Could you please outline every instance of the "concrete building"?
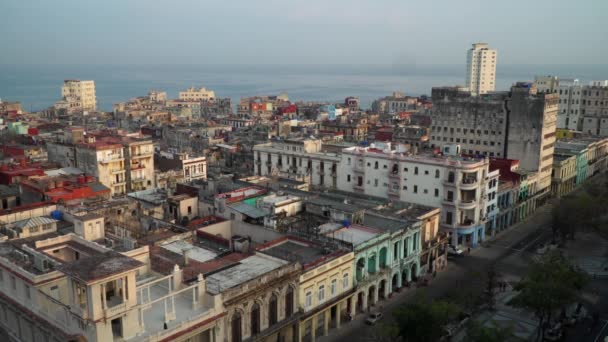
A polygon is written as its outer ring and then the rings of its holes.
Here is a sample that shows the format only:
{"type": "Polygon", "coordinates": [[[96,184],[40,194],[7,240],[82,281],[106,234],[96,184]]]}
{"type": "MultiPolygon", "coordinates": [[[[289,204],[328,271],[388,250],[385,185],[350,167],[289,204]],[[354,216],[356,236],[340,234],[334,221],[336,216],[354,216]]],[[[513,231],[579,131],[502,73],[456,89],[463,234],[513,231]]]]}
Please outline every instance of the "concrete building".
{"type": "Polygon", "coordinates": [[[56,107],[66,109],[70,112],[75,111],[95,111],[97,103],[96,99],[95,84],[92,80],[83,81],[79,80],[65,80],[61,92],[62,100],[56,103],[56,107]]]}
{"type": "Polygon", "coordinates": [[[561,79],[559,82],[559,91],[558,114],[557,127],[567,129],[579,131],[582,130],[582,124],[583,124],[581,107],[582,101],[582,86],[577,79],[561,79]]]}
{"type": "Polygon", "coordinates": [[[573,155],[567,155],[555,153],[553,163],[552,179],[551,192],[554,197],[559,198],[566,195],[575,189],[576,185],[576,178],[577,172],[576,164],[577,158],[573,155]]]}
{"type": "Polygon", "coordinates": [[[211,101],[215,99],[215,94],[213,90],[208,90],[204,87],[197,89],[192,87],[179,92],[179,99],[189,101],[211,101]]]}
{"type": "Polygon", "coordinates": [[[104,132],[97,133],[90,132],[85,136],[83,128],[74,127],[65,131],[53,141],[47,141],[47,148],[50,159],[65,167],[77,167],[86,173],[94,176],[104,185],[110,189],[113,195],[123,194],[133,191],[143,190],[154,186],[154,152],[152,139],[138,134],[123,135],[104,132]]]}
{"type": "Polygon", "coordinates": [[[582,91],[581,102],[582,126],[582,132],[593,136],[608,137],[608,81],[594,81],[591,85],[583,87],[582,91]]]}
{"type": "Polygon", "coordinates": [[[322,142],[318,139],[294,138],[292,139],[274,140],[269,143],[261,144],[254,146],[255,174],[262,176],[278,176],[307,182],[313,186],[317,186],[333,188],[337,187],[338,170],[337,168],[340,158],[338,154],[334,153],[322,152],[322,142]]]}
{"type": "Polygon", "coordinates": [[[162,172],[167,172],[172,170],[179,171],[182,175],[182,180],[188,182],[195,180],[207,178],[207,164],[206,157],[202,156],[198,157],[190,156],[186,153],[171,153],[161,152],[154,157],[155,163],[158,170],[162,172]]]}
{"type": "Polygon", "coordinates": [[[411,155],[404,150],[392,150],[389,143],[371,147],[351,147],[343,150],[339,166],[338,190],[357,192],[379,197],[390,198],[406,202],[442,208],[441,228],[450,235],[453,245],[464,244],[475,246],[484,239],[486,222],[490,219],[487,211],[489,197],[496,189],[498,175],[489,174],[489,160],[482,158],[464,157],[460,155],[460,146],[454,145],[446,146],[443,156],[437,155],[411,155]],[[489,183],[495,185],[490,188],[489,183]]]}
{"type": "Polygon", "coordinates": [[[547,75],[549,76],[535,76],[534,84],[536,87],[539,93],[553,93],[557,92],[560,84],[560,79],[556,76],[547,75]]]}
{"type": "Polygon", "coordinates": [[[495,77],[497,57],[497,50],[493,49],[490,49],[486,43],[476,43],[468,50],[467,57],[467,62],[466,85],[473,96],[495,91],[495,77]]]}
{"type": "Polygon", "coordinates": [[[431,146],[439,147],[447,143],[461,144],[464,153],[519,160],[521,169],[532,172],[540,172],[541,187],[548,189],[551,181],[552,158],[555,141],[556,124],[558,105],[558,94],[539,94],[533,86],[528,83],[518,83],[507,93],[495,93],[473,97],[458,88],[433,88],[433,119],[431,137],[431,146]]]}

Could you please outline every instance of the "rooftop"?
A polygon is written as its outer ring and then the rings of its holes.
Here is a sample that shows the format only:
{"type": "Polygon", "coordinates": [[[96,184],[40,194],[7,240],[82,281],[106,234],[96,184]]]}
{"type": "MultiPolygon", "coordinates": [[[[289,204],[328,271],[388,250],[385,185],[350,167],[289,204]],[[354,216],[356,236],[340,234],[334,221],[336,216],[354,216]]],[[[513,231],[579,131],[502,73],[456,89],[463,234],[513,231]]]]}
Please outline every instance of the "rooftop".
{"type": "Polygon", "coordinates": [[[59,266],[58,270],[70,276],[85,282],[90,282],[108,277],[112,275],[121,273],[138,268],[144,265],[142,262],[113,251],[107,251],[107,252],[89,256],[70,263],[59,266]]]}
{"type": "Polygon", "coordinates": [[[382,235],[384,232],[376,229],[363,226],[359,225],[350,225],[352,226],[342,228],[333,232],[326,234],[331,237],[351,244],[354,246],[358,245],[382,235]]]}
{"type": "Polygon", "coordinates": [[[347,251],[322,246],[308,241],[292,237],[285,237],[280,239],[272,241],[258,247],[258,250],[262,252],[284,260],[298,261],[306,268],[316,265],[321,264],[333,259],[338,256],[343,254],[347,251]]]}
{"type": "Polygon", "coordinates": [[[191,244],[181,240],[161,245],[161,247],[168,250],[178,254],[185,255],[190,259],[195,260],[199,262],[205,262],[216,258],[218,254],[212,251],[191,244]]]}
{"type": "Polygon", "coordinates": [[[255,254],[240,261],[239,264],[213,274],[207,277],[208,291],[212,294],[220,293],[225,290],[234,287],[281,267],[289,263],[287,261],[278,259],[267,255],[259,254],[255,254]]]}

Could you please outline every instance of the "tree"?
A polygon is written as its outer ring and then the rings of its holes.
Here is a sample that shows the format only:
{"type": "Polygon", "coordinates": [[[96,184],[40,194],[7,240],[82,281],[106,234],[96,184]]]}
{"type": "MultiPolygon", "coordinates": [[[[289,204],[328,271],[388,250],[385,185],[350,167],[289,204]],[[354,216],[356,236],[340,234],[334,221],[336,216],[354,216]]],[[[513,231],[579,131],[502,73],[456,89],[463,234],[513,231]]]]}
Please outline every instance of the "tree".
{"type": "Polygon", "coordinates": [[[438,341],[444,333],[442,328],[456,317],[459,312],[458,308],[455,304],[442,300],[429,300],[418,298],[414,303],[405,305],[394,312],[395,321],[396,320],[400,338],[407,342],[431,342],[438,341]]]}
{"type": "Polygon", "coordinates": [[[500,327],[493,321],[491,326],[485,326],[476,321],[472,320],[467,324],[466,332],[467,336],[466,341],[473,342],[502,342],[511,340],[514,336],[513,332],[513,328],[511,326],[504,328],[500,327]]]}
{"type": "Polygon", "coordinates": [[[497,287],[498,283],[499,274],[497,272],[494,263],[488,269],[486,274],[485,291],[485,299],[488,306],[493,311],[496,301],[495,296],[495,288],[497,287]]]}
{"type": "Polygon", "coordinates": [[[557,251],[553,251],[543,256],[538,260],[533,262],[527,275],[515,286],[515,290],[520,292],[508,303],[513,306],[531,311],[537,318],[539,322],[537,334],[537,339],[544,339],[544,327],[546,322],[549,322],[553,313],[571,303],[585,284],[587,279],[585,275],[574,268],[574,266],[557,251]]]}

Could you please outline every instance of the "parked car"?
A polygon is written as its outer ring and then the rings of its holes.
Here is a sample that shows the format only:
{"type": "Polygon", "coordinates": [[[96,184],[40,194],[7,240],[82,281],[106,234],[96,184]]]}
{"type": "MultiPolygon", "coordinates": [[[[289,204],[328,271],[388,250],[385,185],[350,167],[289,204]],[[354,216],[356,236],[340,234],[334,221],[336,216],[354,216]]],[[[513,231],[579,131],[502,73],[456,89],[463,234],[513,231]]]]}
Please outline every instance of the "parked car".
{"type": "Polygon", "coordinates": [[[464,250],[459,246],[455,246],[449,245],[448,248],[447,253],[448,251],[448,255],[455,256],[460,256],[464,255],[464,250]]]}
{"type": "Polygon", "coordinates": [[[375,325],[383,316],[384,315],[380,312],[372,312],[366,320],[366,324],[371,325],[375,325]]]}

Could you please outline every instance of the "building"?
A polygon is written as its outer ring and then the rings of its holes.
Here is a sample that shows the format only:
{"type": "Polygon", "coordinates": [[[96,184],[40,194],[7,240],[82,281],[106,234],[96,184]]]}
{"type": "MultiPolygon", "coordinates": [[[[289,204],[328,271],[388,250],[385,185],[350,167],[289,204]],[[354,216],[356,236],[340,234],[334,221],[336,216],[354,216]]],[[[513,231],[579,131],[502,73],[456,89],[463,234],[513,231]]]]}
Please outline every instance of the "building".
{"type": "Polygon", "coordinates": [[[596,81],[591,83],[591,85],[583,87],[582,92],[580,108],[583,120],[582,125],[578,124],[584,134],[588,134],[593,136],[608,137],[608,81],[596,81]]]}
{"type": "Polygon", "coordinates": [[[301,311],[298,321],[296,341],[315,341],[317,337],[326,336],[330,328],[339,328],[342,320],[346,319],[347,313],[354,313],[355,306],[352,302],[354,288],[353,284],[354,266],[354,253],[343,247],[338,243],[327,239],[325,245],[293,237],[284,237],[258,246],[257,251],[280,259],[299,262],[303,267],[298,280],[297,306],[301,311]]]}
{"type": "MultiPolygon", "coordinates": [[[[605,172],[608,168],[608,138],[576,138],[574,139],[560,140],[556,142],[555,150],[555,154],[560,159],[568,159],[571,157],[575,157],[575,168],[574,187],[578,187],[590,177],[599,173],[605,172]]],[[[566,172],[564,169],[564,176],[569,175],[571,171],[566,172]]],[[[561,166],[559,162],[556,166],[554,162],[554,168],[561,166]]],[[[571,186],[567,188],[570,191],[574,188],[571,186]]],[[[573,163],[570,160],[569,164],[573,163]]]]}
{"type": "Polygon", "coordinates": [[[152,140],[148,137],[138,134],[123,134],[103,132],[90,132],[85,136],[83,128],[72,127],[64,132],[53,141],[47,141],[47,148],[50,159],[65,167],[75,167],[97,178],[100,182],[111,190],[112,195],[126,194],[128,192],[142,190],[154,187],[154,152],[152,140]]]}
{"type": "Polygon", "coordinates": [[[574,155],[567,155],[556,153],[554,155],[553,164],[552,179],[551,192],[553,196],[559,198],[565,196],[576,188],[577,164],[577,157],[574,155]]]}
{"type": "Polygon", "coordinates": [[[187,101],[213,101],[215,98],[215,94],[213,90],[208,90],[204,87],[197,89],[192,87],[179,92],[179,99],[187,101]]]}
{"type": "Polygon", "coordinates": [[[293,138],[289,139],[274,140],[269,143],[261,144],[254,146],[255,174],[261,176],[278,176],[307,182],[312,185],[317,186],[333,188],[337,187],[338,170],[337,168],[340,158],[337,153],[322,152],[322,142],[318,139],[293,138]]]}
{"type": "Polygon", "coordinates": [[[489,219],[487,210],[489,198],[497,187],[497,175],[490,175],[488,159],[460,156],[460,147],[456,145],[446,146],[443,155],[412,155],[403,150],[392,150],[390,144],[379,144],[371,147],[351,147],[343,150],[339,166],[338,189],[342,190],[429,206],[442,208],[441,227],[450,237],[453,245],[464,244],[475,246],[484,239],[486,223],[489,219]],[[490,182],[495,186],[489,187],[490,182]]]}
{"type": "Polygon", "coordinates": [[[539,93],[556,93],[560,85],[560,81],[559,77],[555,76],[547,75],[549,76],[535,76],[534,84],[536,87],[539,93]]]}
{"type": "Polygon", "coordinates": [[[552,158],[555,141],[558,100],[559,94],[537,93],[535,87],[528,83],[518,83],[512,87],[510,92],[471,96],[459,88],[433,88],[433,119],[431,137],[431,147],[439,147],[447,143],[461,144],[463,152],[473,155],[484,155],[493,158],[505,158],[519,160],[521,170],[540,173],[541,187],[548,190],[551,182],[552,158]]]}
{"type": "Polygon", "coordinates": [[[188,155],[187,153],[172,153],[160,152],[160,154],[155,155],[155,167],[162,172],[167,172],[172,170],[179,171],[183,177],[179,177],[184,181],[189,182],[195,180],[207,178],[207,164],[206,157],[202,156],[197,157],[188,155]]]}
{"type": "Polygon", "coordinates": [[[415,111],[421,108],[422,104],[419,98],[411,96],[407,96],[402,93],[397,92],[393,92],[392,96],[388,96],[375,100],[372,104],[372,111],[379,113],[385,114],[405,112],[411,111],[415,111]]]}
{"type": "Polygon", "coordinates": [[[490,49],[486,43],[476,43],[468,50],[467,57],[467,64],[466,85],[473,96],[495,91],[495,77],[497,58],[497,50],[493,49],[490,49]]]}
{"type": "Polygon", "coordinates": [[[62,99],[54,105],[58,108],[65,109],[69,112],[80,111],[95,111],[97,107],[95,84],[93,80],[65,80],[62,88],[61,95],[62,99]]]}

